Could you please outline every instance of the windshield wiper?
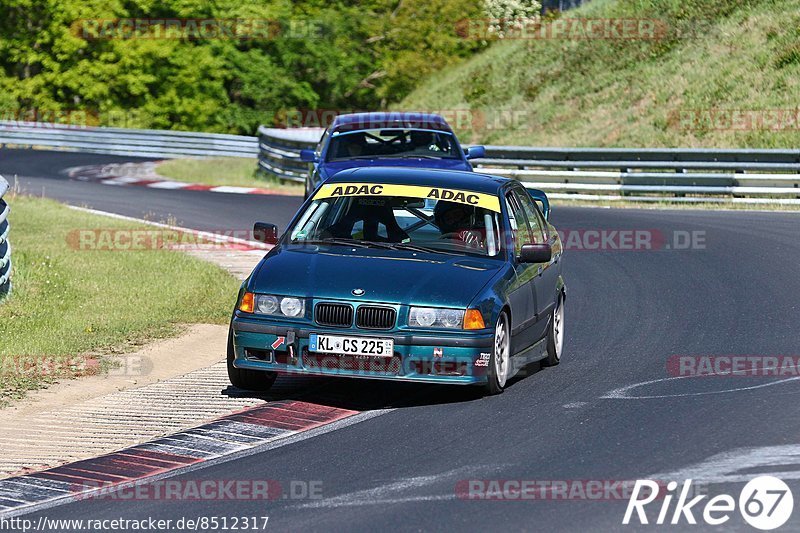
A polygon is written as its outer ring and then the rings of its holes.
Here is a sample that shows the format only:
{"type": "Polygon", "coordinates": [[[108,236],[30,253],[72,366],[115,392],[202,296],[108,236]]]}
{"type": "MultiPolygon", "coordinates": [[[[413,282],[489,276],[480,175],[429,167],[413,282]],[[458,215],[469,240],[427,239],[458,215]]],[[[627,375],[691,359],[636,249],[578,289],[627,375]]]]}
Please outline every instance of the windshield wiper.
{"type": "Polygon", "coordinates": [[[394,250],[404,250],[415,251],[423,253],[440,253],[452,255],[464,255],[456,251],[446,250],[435,248],[421,246],[408,243],[395,243],[375,241],[341,238],[331,238],[327,239],[305,240],[294,240],[291,244],[311,244],[315,245],[324,244],[332,244],[346,246],[355,246],[363,248],[368,248],[373,247],[394,250]]]}
{"type": "Polygon", "coordinates": [[[417,159],[442,159],[443,157],[439,156],[416,154],[406,154],[404,155],[398,155],[384,156],[385,158],[390,159],[412,159],[410,158],[417,159]]]}
{"type": "Polygon", "coordinates": [[[347,246],[355,246],[365,248],[370,247],[366,242],[353,239],[339,238],[330,238],[328,239],[302,240],[294,239],[291,244],[309,244],[313,245],[326,244],[331,244],[347,246]]]}
{"type": "Polygon", "coordinates": [[[455,251],[445,250],[435,248],[427,247],[406,243],[391,243],[392,249],[398,249],[421,252],[424,253],[440,253],[454,255],[463,255],[455,251]]]}
{"type": "Polygon", "coordinates": [[[394,244],[386,242],[361,240],[357,242],[359,242],[367,246],[371,246],[380,248],[389,249],[394,249],[394,244]]]}

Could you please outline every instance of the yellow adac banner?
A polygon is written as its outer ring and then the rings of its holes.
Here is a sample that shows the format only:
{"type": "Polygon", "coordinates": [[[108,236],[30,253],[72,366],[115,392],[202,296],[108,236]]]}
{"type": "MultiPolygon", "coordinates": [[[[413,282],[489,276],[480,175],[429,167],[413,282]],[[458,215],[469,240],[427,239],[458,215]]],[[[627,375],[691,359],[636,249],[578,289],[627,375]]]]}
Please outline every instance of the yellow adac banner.
{"type": "Polygon", "coordinates": [[[496,212],[500,212],[500,203],[498,197],[493,195],[462,190],[437,187],[410,185],[367,183],[334,183],[323,185],[314,196],[314,200],[319,199],[341,197],[379,196],[406,197],[424,199],[444,200],[483,208],[496,212]]]}

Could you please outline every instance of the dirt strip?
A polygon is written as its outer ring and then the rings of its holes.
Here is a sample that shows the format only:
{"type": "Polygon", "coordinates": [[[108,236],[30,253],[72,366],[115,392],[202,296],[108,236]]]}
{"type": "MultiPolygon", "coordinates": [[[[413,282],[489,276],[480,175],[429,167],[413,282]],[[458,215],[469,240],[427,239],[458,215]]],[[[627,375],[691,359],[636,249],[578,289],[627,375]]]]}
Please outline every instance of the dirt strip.
{"type": "MultiPolygon", "coordinates": [[[[224,360],[226,351],[227,327],[216,325],[193,325],[179,337],[154,343],[134,353],[118,357],[119,367],[108,374],[60,382],[42,390],[32,392],[25,398],[0,412],[0,478],[97,456],[190,428],[243,408],[263,404],[264,399],[243,396],[229,385],[224,360]]],[[[246,277],[265,252],[255,250],[215,249],[206,251],[194,250],[191,254],[219,265],[233,273],[239,279],[246,277]]]]}

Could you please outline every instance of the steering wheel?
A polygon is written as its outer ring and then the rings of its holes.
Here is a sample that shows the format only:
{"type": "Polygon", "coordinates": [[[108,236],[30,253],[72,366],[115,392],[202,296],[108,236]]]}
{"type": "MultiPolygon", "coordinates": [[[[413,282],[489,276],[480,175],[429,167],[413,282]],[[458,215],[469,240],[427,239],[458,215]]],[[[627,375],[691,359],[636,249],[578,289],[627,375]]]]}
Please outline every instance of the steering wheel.
{"type": "Polygon", "coordinates": [[[453,232],[441,235],[438,239],[443,240],[449,240],[458,241],[474,248],[478,248],[482,246],[482,236],[478,231],[472,230],[465,230],[461,232],[453,232]]]}

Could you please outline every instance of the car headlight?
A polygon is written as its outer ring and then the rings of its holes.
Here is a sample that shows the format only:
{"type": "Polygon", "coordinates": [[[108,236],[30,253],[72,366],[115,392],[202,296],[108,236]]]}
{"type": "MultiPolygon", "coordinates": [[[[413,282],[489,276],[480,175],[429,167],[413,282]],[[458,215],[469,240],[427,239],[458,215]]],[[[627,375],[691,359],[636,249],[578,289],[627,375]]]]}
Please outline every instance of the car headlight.
{"type": "Polygon", "coordinates": [[[246,312],[265,315],[296,317],[302,317],[305,313],[305,300],[293,297],[283,297],[263,294],[259,295],[255,295],[246,292],[240,305],[240,310],[246,312]]]}
{"type": "Polygon", "coordinates": [[[409,318],[409,326],[413,327],[436,328],[461,329],[464,321],[465,310],[416,307],[411,307],[409,318]]]}
{"type": "Polygon", "coordinates": [[[259,295],[257,298],[257,303],[256,312],[262,314],[266,314],[273,315],[277,313],[279,309],[279,301],[277,297],[270,295],[259,295]]]}
{"type": "Polygon", "coordinates": [[[301,316],[304,312],[304,304],[302,300],[295,298],[283,298],[280,303],[280,308],[282,313],[287,316],[294,317],[301,316]]]}

